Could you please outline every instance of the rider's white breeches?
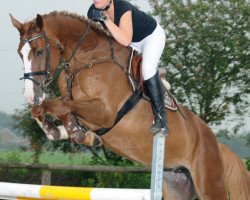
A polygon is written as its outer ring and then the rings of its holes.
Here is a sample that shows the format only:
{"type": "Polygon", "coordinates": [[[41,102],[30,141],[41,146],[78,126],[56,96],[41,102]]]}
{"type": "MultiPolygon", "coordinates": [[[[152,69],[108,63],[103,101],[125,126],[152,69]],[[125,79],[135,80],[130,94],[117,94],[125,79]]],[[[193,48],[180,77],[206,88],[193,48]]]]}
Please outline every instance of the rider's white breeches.
{"type": "Polygon", "coordinates": [[[143,58],[142,61],[142,75],[144,80],[148,80],[156,74],[159,61],[165,46],[165,42],[166,38],[165,33],[162,27],[158,24],[157,25],[157,26],[153,33],[142,40],[143,41],[137,42],[133,42],[129,45],[140,53],[141,53],[143,58]]]}

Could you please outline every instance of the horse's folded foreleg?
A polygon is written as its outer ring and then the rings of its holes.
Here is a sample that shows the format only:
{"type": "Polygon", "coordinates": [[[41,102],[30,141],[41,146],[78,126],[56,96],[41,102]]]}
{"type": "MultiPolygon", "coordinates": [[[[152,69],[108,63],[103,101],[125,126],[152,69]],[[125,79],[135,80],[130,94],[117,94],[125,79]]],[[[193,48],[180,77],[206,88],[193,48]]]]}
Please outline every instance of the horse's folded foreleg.
{"type": "Polygon", "coordinates": [[[102,144],[101,140],[95,133],[82,129],[78,124],[75,116],[73,115],[69,105],[65,102],[63,102],[57,99],[50,99],[45,101],[39,106],[32,107],[32,117],[36,120],[38,124],[45,133],[48,139],[53,140],[67,139],[70,138],[72,142],[79,144],[83,144],[89,146],[99,146],[102,144]],[[45,119],[46,113],[60,120],[64,124],[61,126],[56,126],[51,122],[45,119]]]}
{"type": "Polygon", "coordinates": [[[53,100],[53,99],[48,101],[49,103],[36,106],[32,107],[31,113],[33,118],[35,119],[40,127],[45,133],[48,139],[53,140],[68,139],[69,137],[67,132],[64,126],[56,126],[51,122],[45,119],[45,116],[47,113],[48,112],[54,116],[55,116],[58,114],[54,111],[55,112],[51,112],[54,110],[49,108],[48,105],[55,105],[54,101],[55,102],[56,102],[58,106],[61,103],[57,100],[53,100]]]}
{"type": "Polygon", "coordinates": [[[36,120],[38,124],[45,133],[48,139],[53,140],[67,139],[70,138],[73,143],[81,144],[89,146],[100,146],[102,143],[100,138],[93,132],[82,129],[77,123],[76,116],[72,115],[72,111],[70,106],[67,102],[61,101],[58,99],[50,99],[45,101],[39,106],[32,107],[32,117],[36,120]],[[51,122],[45,119],[46,113],[60,120],[64,124],[61,126],[56,126],[51,122]]]}

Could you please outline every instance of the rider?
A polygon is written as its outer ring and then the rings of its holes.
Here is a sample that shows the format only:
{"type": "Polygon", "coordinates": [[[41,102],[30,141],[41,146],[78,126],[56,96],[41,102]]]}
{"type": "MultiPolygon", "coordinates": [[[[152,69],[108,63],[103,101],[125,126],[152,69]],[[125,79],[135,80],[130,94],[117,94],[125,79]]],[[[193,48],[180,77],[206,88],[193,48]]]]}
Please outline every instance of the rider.
{"type": "Polygon", "coordinates": [[[154,18],[146,14],[138,9],[127,1],[125,0],[94,0],[88,11],[88,17],[94,21],[99,21],[104,27],[108,29],[117,42],[125,46],[130,46],[142,54],[142,74],[147,95],[150,98],[155,116],[155,120],[151,128],[152,133],[156,133],[162,130],[165,134],[168,130],[164,101],[164,95],[161,81],[157,69],[159,61],[165,45],[165,34],[163,28],[158,24],[154,18]]]}

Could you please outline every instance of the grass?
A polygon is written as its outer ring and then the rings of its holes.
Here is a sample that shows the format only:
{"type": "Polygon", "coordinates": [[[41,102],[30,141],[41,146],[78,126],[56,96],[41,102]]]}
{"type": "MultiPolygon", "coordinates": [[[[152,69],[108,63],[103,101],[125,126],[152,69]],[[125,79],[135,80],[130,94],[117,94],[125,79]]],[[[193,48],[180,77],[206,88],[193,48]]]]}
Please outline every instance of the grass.
{"type": "MultiPolygon", "coordinates": [[[[91,159],[91,155],[92,154],[83,152],[84,153],[67,153],[65,154],[61,152],[56,151],[54,152],[44,152],[40,154],[39,163],[44,164],[69,164],[67,165],[74,164],[81,165],[85,164],[86,165],[90,163],[91,159]]],[[[12,149],[14,150],[1,150],[0,153],[0,162],[6,162],[25,163],[33,163],[33,152],[29,151],[24,151],[16,150],[12,149]]]]}
{"type": "MultiPolygon", "coordinates": [[[[151,177],[149,173],[121,173],[115,172],[111,173],[95,172],[88,172],[69,170],[51,170],[52,174],[51,181],[51,185],[66,186],[72,186],[79,187],[77,186],[91,187],[124,188],[150,188],[150,177],[151,177]]],[[[91,152],[87,153],[83,152],[77,153],[69,153],[65,154],[59,151],[51,152],[46,152],[40,153],[39,163],[44,164],[48,163],[53,164],[78,165],[91,164],[93,161],[91,152]]],[[[0,181],[3,182],[24,183],[29,184],[41,184],[41,174],[42,170],[38,169],[16,169],[0,168],[0,181]]],[[[0,150],[0,162],[25,163],[32,163],[33,159],[32,160],[33,154],[31,151],[5,150],[0,150]]]]}
{"type": "MultiPolygon", "coordinates": [[[[51,152],[53,151],[46,151],[42,153],[41,152],[39,159],[39,163],[44,164],[55,164],[76,165],[86,165],[90,164],[92,160],[91,153],[86,152],[76,153],[64,153],[57,151],[51,152]]],[[[11,149],[13,150],[0,150],[0,162],[24,163],[33,163],[33,152],[31,151],[23,151],[15,149],[11,149]]],[[[250,170],[250,159],[243,159],[243,161],[247,169],[250,170]]]]}

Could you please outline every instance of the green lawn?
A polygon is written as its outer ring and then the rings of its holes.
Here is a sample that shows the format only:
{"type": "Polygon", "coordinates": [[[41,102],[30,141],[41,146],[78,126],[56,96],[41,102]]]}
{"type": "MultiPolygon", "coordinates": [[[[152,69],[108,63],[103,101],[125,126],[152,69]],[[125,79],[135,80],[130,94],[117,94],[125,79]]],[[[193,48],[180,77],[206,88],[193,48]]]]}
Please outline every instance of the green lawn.
{"type": "MultiPolygon", "coordinates": [[[[87,165],[91,163],[92,159],[91,157],[92,155],[93,154],[84,152],[78,153],[65,153],[67,154],[57,151],[53,152],[51,151],[47,151],[40,154],[39,163],[44,164],[60,164],[73,165],[71,164],[78,165],[87,165]]],[[[0,162],[24,163],[33,163],[33,152],[29,151],[11,150],[0,150],[0,162]]],[[[248,169],[249,171],[250,167],[250,159],[243,159],[243,161],[248,169]]]]}
{"type": "MultiPolygon", "coordinates": [[[[65,154],[61,152],[56,151],[54,152],[45,152],[41,153],[39,161],[39,163],[48,164],[81,164],[79,165],[85,164],[89,164],[91,160],[91,155],[92,154],[83,152],[84,153],[69,153],[65,154]]],[[[31,163],[33,162],[32,155],[33,157],[33,152],[29,151],[7,150],[1,150],[0,153],[0,162],[10,162],[27,163],[31,163]]]]}

